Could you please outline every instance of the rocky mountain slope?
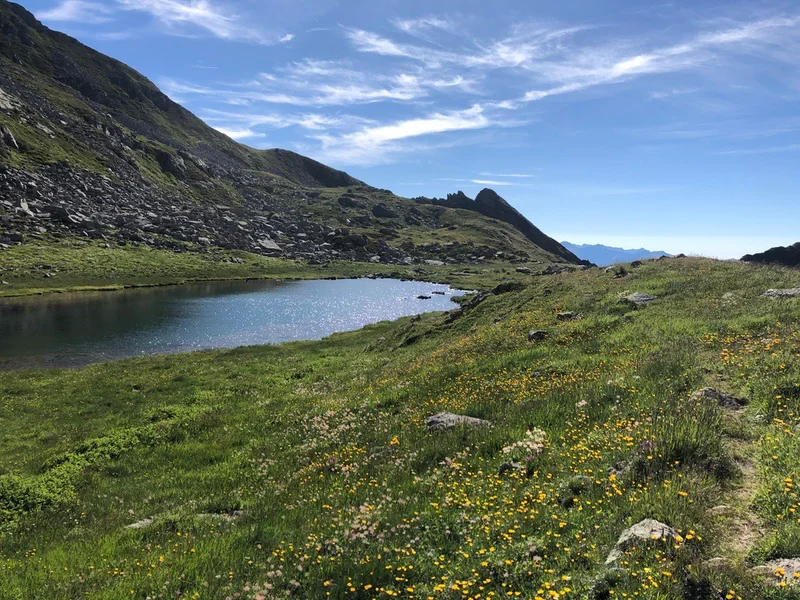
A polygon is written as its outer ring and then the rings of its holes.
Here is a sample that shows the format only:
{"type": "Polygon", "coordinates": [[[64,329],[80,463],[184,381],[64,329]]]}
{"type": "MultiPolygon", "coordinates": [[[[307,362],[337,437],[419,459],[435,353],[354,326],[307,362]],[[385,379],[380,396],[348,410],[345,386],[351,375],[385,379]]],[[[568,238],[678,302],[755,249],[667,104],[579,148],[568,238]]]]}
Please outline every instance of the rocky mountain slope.
{"type": "Polygon", "coordinates": [[[319,262],[335,258],[390,263],[415,263],[427,260],[474,262],[496,257],[509,260],[578,263],[578,259],[542,233],[493,193],[484,192],[476,212],[473,207],[414,202],[369,186],[347,174],[286,150],[256,150],[232,141],[165,96],[153,83],[127,66],[45,26],[19,5],[0,0],[0,245],[54,237],[82,236],[117,244],[136,243],[180,252],[217,247],[319,262]]]}
{"type": "Polygon", "coordinates": [[[775,247],[761,253],[749,254],[742,257],[742,261],[759,263],[776,264],[791,267],[800,267],[800,241],[790,246],[782,247],[775,247]]]}
{"type": "Polygon", "coordinates": [[[643,248],[635,249],[627,249],[597,244],[576,244],[564,241],[560,243],[578,257],[596,264],[599,266],[605,266],[637,260],[644,260],[662,257],[662,256],[672,256],[664,251],[651,251],[643,248]]]}
{"type": "Polygon", "coordinates": [[[567,262],[589,264],[588,261],[582,261],[576,255],[553,239],[546,235],[494,191],[490,189],[483,189],[474,200],[469,198],[461,190],[454,194],[450,194],[444,199],[430,199],[422,197],[415,199],[420,203],[474,211],[485,216],[509,223],[522,232],[526,238],[538,246],[567,262]]]}

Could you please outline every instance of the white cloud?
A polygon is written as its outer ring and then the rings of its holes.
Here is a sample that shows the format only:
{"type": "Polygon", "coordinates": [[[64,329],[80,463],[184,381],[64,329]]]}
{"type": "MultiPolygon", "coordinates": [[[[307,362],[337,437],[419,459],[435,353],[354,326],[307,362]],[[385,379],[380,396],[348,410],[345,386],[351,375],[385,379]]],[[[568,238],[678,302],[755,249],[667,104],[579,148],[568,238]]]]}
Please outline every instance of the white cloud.
{"type": "Polygon", "coordinates": [[[623,82],[638,76],[665,73],[672,73],[719,63],[723,52],[751,52],[755,49],[780,43],[780,33],[797,36],[796,26],[800,23],[800,17],[766,19],[713,32],[704,32],[685,42],[630,55],[626,43],[594,48],[589,47],[545,61],[535,61],[527,64],[523,67],[536,77],[556,85],[548,88],[532,90],[526,93],[522,100],[529,102],[540,100],[547,97],[579,91],[596,86],[623,82]]]}
{"type": "Polygon", "coordinates": [[[537,175],[524,173],[500,173],[482,172],[481,175],[489,177],[512,178],[528,178],[537,177],[537,175]]]}
{"type": "Polygon", "coordinates": [[[714,153],[718,155],[746,155],[769,154],[791,152],[795,152],[800,151],[800,144],[789,144],[787,145],[766,147],[760,148],[736,149],[721,151],[714,153]]]}
{"type": "Polygon", "coordinates": [[[455,23],[447,19],[431,16],[414,19],[399,19],[392,21],[398,29],[406,33],[414,35],[426,34],[433,30],[450,31],[455,30],[455,23]]]}
{"type": "Polygon", "coordinates": [[[112,9],[106,5],[99,3],[86,0],[62,0],[61,3],[47,10],[41,11],[36,14],[37,18],[44,21],[77,22],[84,24],[98,24],[108,22],[112,20],[111,15],[112,9]]]}
{"type": "Polygon", "coordinates": [[[238,140],[252,138],[262,138],[267,137],[262,133],[256,132],[250,129],[232,129],[221,127],[215,127],[215,129],[233,139],[238,140]]]}
{"type": "Polygon", "coordinates": [[[388,125],[379,125],[364,127],[354,132],[336,136],[328,135],[321,135],[316,138],[322,143],[321,155],[339,164],[356,164],[365,165],[383,163],[396,154],[412,151],[416,146],[403,144],[406,140],[450,132],[481,129],[489,126],[493,123],[478,104],[469,109],[444,113],[436,113],[423,117],[398,121],[388,125]]]}
{"type": "Polygon", "coordinates": [[[161,23],[169,30],[178,31],[187,26],[201,29],[220,39],[265,44],[281,43],[293,39],[291,35],[278,36],[266,33],[243,23],[240,17],[216,7],[206,0],[116,0],[119,6],[125,10],[146,12],[161,23]]]}

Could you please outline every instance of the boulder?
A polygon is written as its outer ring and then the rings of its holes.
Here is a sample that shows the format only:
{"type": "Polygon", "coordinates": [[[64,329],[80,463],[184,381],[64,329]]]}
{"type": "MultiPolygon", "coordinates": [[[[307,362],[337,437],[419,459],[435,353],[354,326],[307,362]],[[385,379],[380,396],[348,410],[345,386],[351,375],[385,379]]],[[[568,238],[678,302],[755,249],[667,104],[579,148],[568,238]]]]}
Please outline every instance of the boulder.
{"type": "Polygon", "coordinates": [[[385,205],[381,204],[378,204],[372,207],[372,213],[375,217],[382,218],[396,218],[399,216],[397,214],[385,205]]]}
{"type": "Polygon", "coordinates": [[[640,544],[648,544],[653,541],[674,539],[677,535],[674,529],[665,524],[653,519],[647,519],[643,520],[622,532],[616,543],[614,548],[609,554],[606,560],[607,565],[615,562],[622,557],[625,552],[640,544]]]}
{"type": "Polygon", "coordinates": [[[517,267],[515,270],[516,272],[524,274],[532,274],[532,270],[530,268],[526,267],[517,267]]]}
{"type": "Polygon", "coordinates": [[[486,420],[447,412],[443,412],[435,415],[431,416],[426,419],[426,429],[429,431],[441,431],[453,429],[457,427],[480,428],[491,427],[491,422],[486,420]]]}
{"type": "Polygon", "coordinates": [[[794,287],[796,288],[782,289],[770,289],[765,292],[763,296],[773,299],[788,298],[800,297],[800,287],[794,287]]]}
{"type": "Polygon", "coordinates": [[[146,518],[142,520],[132,524],[126,526],[127,529],[131,529],[136,530],[145,528],[151,526],[154,522],[153,518],[146,518]]]}
{"type": "Polygon", "coordinates": [[[165,151],[159,151],[156,156],[159,165],[164,173],[171,174],[177,177],[180,177],[184,175],[186,170],[186,165],[184,160],[181,156],[165,151]]]}
{"type": "Polygon", "coordinates": [[[557,314],[557,319],[560,321],[570,321],[578,319],[580,315],[576,312],[570,311],[562,312],[557,314]]]}
{"type": "Polygon", "coordinates": [[[796,585],[800,584],[800,558],[785,558],[770,561],[762,565],[757,566],[750,570],[753,575],[765,578],[773,584],[778,585],[784,584],[789,585],[796,585]],[[798,577],[794,576],[798,573],[798,577]]]}
{"type": "Polygon", "coordinates": [[[12,132],[7,126],[3,126],[0,130],[0,139],[4,145],[10,148],[15,150],[19,150],[19,146],[12,132]]]}
{"type": "Polygon", "coordinates": [[[264,238],[257,241],[260,247],[266,250],[272,250],[279,251],[281,247],[270,238],[264,238]]]}
{"type": "Polygon", "coordinates": [[[528,342],[537,342],[542,341],[548,337],[549,333],[545,330],[532,330],[528,332],[528,342]]]}
{"type": "Polygon", "coordinates": [[[657,299],[656,296],[640,292],[634,292],[624,297],[624,300],[630,303],[637,305],[642,305],[647,304],[657,299]]]}
{"type": "Polygon", "coordinates": [[[694,392],[691,397],[694,400],[707,400],[715,403],[720,407],[732,410],[741,410],[747,403],[747,401],[719,391],[713,388],[708,387],[694,392]]]}

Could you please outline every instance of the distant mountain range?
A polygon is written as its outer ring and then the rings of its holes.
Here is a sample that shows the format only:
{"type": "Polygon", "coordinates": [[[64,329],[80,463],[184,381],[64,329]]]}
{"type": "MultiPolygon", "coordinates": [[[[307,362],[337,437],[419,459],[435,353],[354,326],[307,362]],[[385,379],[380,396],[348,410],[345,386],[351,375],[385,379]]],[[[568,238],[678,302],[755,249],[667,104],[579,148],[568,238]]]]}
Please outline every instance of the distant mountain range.
{"type": "Polygon", "coordinates": [[[643,248],[637,249],[627,249],[602,245],[576,244],[565,241],[560,244],[570,251],[581,259],[589,261],[600,266],[605,266],[614,264],[661,257],[662,256],[672,256],[664,251],[651,251],[643,248]]]}
{"type": "Polygon", "coordinates": [[[800,267],[800,241],[790,246],[784,247],[775,247],[761,253],[744,255],[741,260],[748,262],[752,262],[772,264],[778,264],[791,267],[800,267]]]}

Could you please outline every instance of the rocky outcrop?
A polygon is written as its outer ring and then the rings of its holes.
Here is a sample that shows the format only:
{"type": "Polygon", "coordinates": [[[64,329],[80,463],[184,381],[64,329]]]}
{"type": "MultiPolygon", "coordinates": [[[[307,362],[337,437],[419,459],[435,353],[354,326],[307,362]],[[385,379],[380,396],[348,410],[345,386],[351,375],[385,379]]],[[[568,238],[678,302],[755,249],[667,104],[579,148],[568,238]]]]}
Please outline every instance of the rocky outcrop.
{"type": "Polygon", "coordinates": [[[742,257],[742,261],[758,263],[775,264],[791,267],[800,267],[800,241],[792,245],[784,247],[775,247],[761,253],[749,254],[742,257]]]}
{"type": "Polygon", "coordinates": [[[677,535],[675,530],[667,525],[656,520],[647,518],[643,520],[622,532],[617,541],[614,548],[609,554],[606,560],[606,564],[612,564],[621,558],[625,552],[639,545],[645,545],[654,541],[674,539],[677,535]]]}
{"type": "Polygon", "coordinates": [[[746,400],[725,393],[709,387],[693,392],[691,398],[696,401],[707,401],[713,403],[722,408],[733,410],[740,410],[747,404],[746,400]]]}
{"type": "Polygon", "coordinates": [[[626,302],[636,305],[644,305],[649,303],[657,299],[656,296],[640,292],[635,292],[628,295],[623,298],[626,302]]]}
{"type": "Polygon", "coordinates": [[[762,296],[774,299],[792,298],[800,297],[800,287],[794,287],[796,288],[782,289],[770,289],[765,292],[762,296]]]}
{"type": "Polygon", "coordinates": [[[482,419],[446,412],[442,412],[427,418],[426,421],[426,429],[429,431],[441,431],[453,429],[458,427],[479,428],[491,427],[491,422],[482,419]]]}
{"type": "Polygon", "coordinates": [[[546,235],[494,191],[487,188],[481,191],[473,201],[460,191],[455,194],[449,194],[446,199],[415,198],[417,202],[426,203],[474,211],[489,217],[511,224],[531,241],[538,246],[567,263],[590,265],[589,261],[583,261],[554,239],[546,235]]]}

